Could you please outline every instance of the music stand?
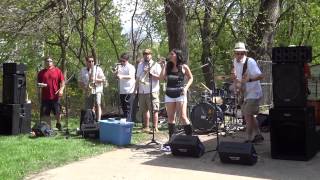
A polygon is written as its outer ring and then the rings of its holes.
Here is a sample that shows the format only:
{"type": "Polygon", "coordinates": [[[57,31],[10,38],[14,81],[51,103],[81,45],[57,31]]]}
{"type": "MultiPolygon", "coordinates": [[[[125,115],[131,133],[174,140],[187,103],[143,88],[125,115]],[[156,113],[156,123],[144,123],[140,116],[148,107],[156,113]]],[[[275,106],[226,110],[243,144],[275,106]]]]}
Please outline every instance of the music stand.
{"type": "MultiPolygon", "coordinates": [[[[154,144],[156,145],[160,145],[160,143],[155,140],[155,130],[154,115],[154,109],[152,99],[152,76],[150,72],[151,68],[150,65],[150,61],[148,64],[149,69],[148,67],[149,71],[149,78],[150,90],[149,94],[150,92],[150,97],[151,109],[150,116],[152,120],[152,138],[150,142],[146,144],[146,146],[154,144]]],[[[150,122],[150,119],[149,120],[150,122]]]]}

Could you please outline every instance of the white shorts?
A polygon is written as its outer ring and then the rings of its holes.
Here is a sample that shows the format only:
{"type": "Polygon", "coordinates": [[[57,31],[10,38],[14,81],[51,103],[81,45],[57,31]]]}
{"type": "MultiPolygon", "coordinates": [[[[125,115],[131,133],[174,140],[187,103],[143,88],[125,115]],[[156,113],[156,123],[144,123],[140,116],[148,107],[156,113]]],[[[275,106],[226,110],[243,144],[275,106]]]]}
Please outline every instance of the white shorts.
{"type": "Polygon", "coordinates": [[[165,103],[172,102],[187,102],[187,96],[183,95],[180,96],[176,98],[172,98],[166,95],[165,96],[165,103]]]}

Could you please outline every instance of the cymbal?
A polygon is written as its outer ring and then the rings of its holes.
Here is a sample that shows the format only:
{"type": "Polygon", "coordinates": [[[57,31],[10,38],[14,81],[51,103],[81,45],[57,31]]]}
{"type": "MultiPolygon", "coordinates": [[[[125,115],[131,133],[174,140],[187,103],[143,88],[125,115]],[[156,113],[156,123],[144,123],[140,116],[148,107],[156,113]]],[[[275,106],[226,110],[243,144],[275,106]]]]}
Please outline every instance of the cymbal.
{"type": "Polygon", "coordinates": [[[218,80],[222,80],[223,81],[230,78],[230,76],[228,75],[219,75],[214,77],[216,78],[214,79],[218,80]]]}

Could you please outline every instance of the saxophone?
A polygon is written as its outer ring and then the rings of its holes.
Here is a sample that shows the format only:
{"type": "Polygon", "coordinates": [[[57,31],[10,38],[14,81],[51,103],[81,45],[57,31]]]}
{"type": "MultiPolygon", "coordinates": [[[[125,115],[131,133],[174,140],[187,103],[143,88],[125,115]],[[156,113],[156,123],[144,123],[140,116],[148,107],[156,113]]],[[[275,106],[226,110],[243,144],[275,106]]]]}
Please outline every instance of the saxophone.
{"type": "Polygon", "coordinates": [[[93,70],[94,66],[92,66],[89,70],[88,75],[89,73],[89,76],[87,88],[87,96],[92,95],[90,94],[95,94],[95,89],[96,85],[94,79],[94,74],[93,70]]]}

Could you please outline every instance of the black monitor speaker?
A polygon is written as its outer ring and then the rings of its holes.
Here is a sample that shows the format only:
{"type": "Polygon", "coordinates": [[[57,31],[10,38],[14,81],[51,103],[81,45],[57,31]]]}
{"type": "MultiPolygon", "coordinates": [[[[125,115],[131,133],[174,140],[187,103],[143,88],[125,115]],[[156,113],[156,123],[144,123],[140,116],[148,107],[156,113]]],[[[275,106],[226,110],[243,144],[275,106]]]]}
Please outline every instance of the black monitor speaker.
{"type": "Polygon", "coordinates": [[[246,143],[232,142],[228,142],[222,141],[224,142],[220,142],[218,150],[219,156],[222,163],[240,164],[245,165],[254,165],[257,161],[258,157],[254,147],[252,143],[246,143]]]}
{"type": "Polygon", "coordinates": [[[177,135],[176,135],[174,136],[173,136],[171,141],[170,144],[171,151],[173,155],[178,156],[200,157],[204,154],[205,148],[204,146],[198,137],[198,136],[177,135]]]}

